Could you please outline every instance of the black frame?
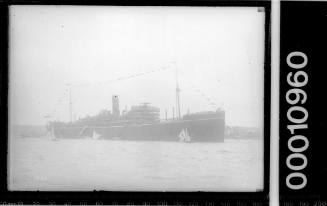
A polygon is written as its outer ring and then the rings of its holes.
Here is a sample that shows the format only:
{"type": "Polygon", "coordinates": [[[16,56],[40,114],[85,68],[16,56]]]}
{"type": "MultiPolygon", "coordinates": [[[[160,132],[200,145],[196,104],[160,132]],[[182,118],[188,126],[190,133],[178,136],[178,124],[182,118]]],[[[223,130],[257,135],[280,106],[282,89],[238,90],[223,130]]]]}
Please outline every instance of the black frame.
{"type": "MultiPolygon", "coordinates": [[[[326,205],[327,201],[327,162],[325,157],[326,145],[326,127],[327,123],[326,118],[327,114],[325,92],[326,94],[326,79],[327,73],[326,69],[327,64],[326,60],[327,32],[325,28],[327,24],[327,2],[323,1],[285,1],[281,3],[280,18],[280,74],[279,78],[280,82],[279,119],[279,194],[281,204],[305,205],[326,205]],[[296,71],[288,65],[286,59],[289,54],[295,51],[303,52],[308,58],[306,67],[297,70],[307,73],[308,80],[307,84],[298,88],[303,90],[307,95],[307,99],[303,104],[297,103],[294,106],[300,106],[306,109],[308,113],[308,119],[302,124],[308,124],[308,129],[296,130],[293,135],[286,126],[296,124],[287,119],[287,112],[293,105],[287,102],[286,97],[287,92],[295,87],[287,83],[287,76],[290,72],[295,73],[296,71]],[[307,166],[300,170],[296,171],[290,168],[286,165],[286,161],[289,155],[294,154],[288,147],[288,140],[295,135],[302,135],[306,137],[309,143],[308,147],[305,151],[301,152],[307,159],[307,166]],[[303,173],[307,179],[307,183],[303,188],[295,190],[288,187],[286,183],[286,179],[288,175],[295,172],[303,173]]],[[[301,161],[293,160],[294,165],[301,165],[301,161]]],[[[294,179],[292,184],[300,184],[301,182],[294,179]]],[[[291,61],[301,61],[295,58],[291,61]]],[[[296,117],[293,113],[294,118],[299,118],[300,114],[296,117]]]]}
{"type": "Polygon", "coordinates": [[[2,138],[0,138],[1,166],[0,175],[0,203],[9,204],[9,203],[40,204],[100,204],[159,205],[186,205],[214,205],[218,204],[227,205],[236,205],[236,203],[251,203],[256,202],[265,205],[269,205],[270,145],[270,120],[271,98],[271,20],[271,3],[269,0],[265,1],[207,0],[158,0],[154,1],[142,0],[113,0],[109,1],[99,0],[94,1],[78,0],[61,1],[59,0],[14,0],[4,3],[0,3],[1,39],[0,48],[1,70],[0,75],[1,79],[0,86],[1,97],[0,106],[1,130],[2,138]],[[216,6],[233,7],[237,6],[244,7],[265,7],[265,43],[264,66],[264,187],[263,191],[253,192],[107,192],[103,191],[85,192],[28,192],[8,191],[7,186],[7,178],[8,140],[5,135],[8,137],[8,71],[9,66],[8,53],[8,46],[9,34],[8,30],[9,22],[9,5],[88,5],[90,4],[95,5],[118,6],[200,6],[204,7],[211,6],[216,6]]]}

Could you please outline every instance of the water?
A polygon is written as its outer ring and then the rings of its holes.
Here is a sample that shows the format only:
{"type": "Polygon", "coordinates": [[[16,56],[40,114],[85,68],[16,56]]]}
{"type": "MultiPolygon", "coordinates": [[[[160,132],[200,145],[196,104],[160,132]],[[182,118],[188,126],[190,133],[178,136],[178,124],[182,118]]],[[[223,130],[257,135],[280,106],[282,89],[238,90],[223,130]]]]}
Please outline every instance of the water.
{"type": "Polygon", "coordinates": [[[9,190],[30,190],[63,191],[72,190],[83,191],[87,190],[134,191],[242,191],[255,191],[263,189],[263,140],[225,140],[225,143],[195,143],[131,141],[99,140],[84,139],[51,141],[45,138],[12,138],[10,146],[9,175],[9,190]]]}

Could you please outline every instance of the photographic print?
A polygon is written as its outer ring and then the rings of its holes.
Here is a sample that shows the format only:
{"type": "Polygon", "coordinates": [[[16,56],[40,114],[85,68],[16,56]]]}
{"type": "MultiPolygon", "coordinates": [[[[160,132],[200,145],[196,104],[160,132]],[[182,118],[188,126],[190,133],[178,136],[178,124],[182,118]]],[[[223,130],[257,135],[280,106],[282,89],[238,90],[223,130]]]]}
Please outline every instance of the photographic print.
{"type": "Polygon", "coordinates": [[[12,191],[161,191],[259,192],[264,190],[264,121],[265,9],[261,7],[220,7],[154,6],[61,6],[15,5],[9,7],[9,123],[9,138],[8,187],[12,191]]]}

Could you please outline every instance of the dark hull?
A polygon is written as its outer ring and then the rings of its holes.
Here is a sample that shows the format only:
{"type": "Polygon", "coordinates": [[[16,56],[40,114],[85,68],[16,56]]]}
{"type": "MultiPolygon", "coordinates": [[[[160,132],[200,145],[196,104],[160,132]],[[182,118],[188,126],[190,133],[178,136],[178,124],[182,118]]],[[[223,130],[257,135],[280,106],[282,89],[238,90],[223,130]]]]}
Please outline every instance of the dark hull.
{"type": "Polygon", "coordinates": [[[92,137],[93,133],[95,132],[100,135],[100,139],[109,139],[132,140],[162,141],[179,141],[179,135],[181,131],[187,129],[187,130],[192,142],[224,142],[224,133],[225,123],[224,118],[211,118],[209,119],[183,120],[177,120],[169,122],[163,122],[151,124],[130,125],[118,126],[83,126],[79,125],[63,126],[59,126],[53,127],[55,138],[79,138],[92,137]]]}

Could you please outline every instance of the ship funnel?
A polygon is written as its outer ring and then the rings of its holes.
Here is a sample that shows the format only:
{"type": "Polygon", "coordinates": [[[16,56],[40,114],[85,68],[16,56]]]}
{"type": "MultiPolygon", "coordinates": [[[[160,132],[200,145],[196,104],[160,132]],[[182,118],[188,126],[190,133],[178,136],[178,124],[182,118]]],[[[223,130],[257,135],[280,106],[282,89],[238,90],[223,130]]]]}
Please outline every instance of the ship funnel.
{"type": "Polygon", "coordinates": [[[118,119],[119,115],[120,117],[119,104],[119,100],[118,95],[113,95],[112,98],[112,112],[114,117],[118,119]]]}

